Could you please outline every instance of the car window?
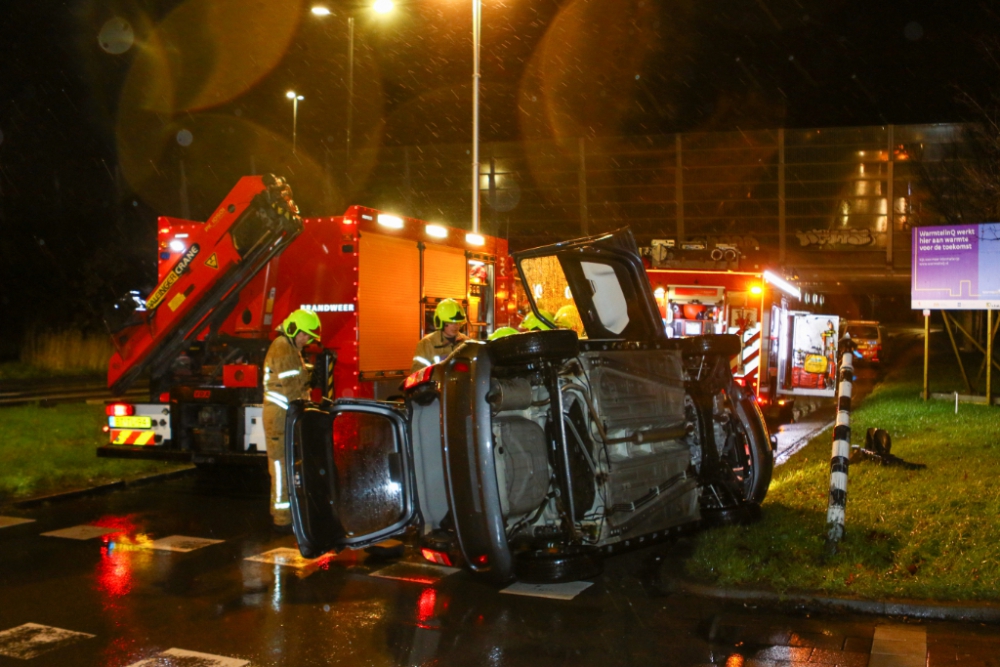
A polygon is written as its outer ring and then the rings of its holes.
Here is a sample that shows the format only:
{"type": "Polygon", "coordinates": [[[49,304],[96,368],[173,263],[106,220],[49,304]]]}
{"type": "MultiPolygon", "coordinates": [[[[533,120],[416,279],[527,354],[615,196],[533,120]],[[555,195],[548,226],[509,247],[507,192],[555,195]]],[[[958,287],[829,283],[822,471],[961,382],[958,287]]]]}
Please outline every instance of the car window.
{"type": "Polygon", "coordinates": [[[607,329],[615,334],[621,334],[629,322],[627,303],[618,278],[613,268],[606,264],[585,261],[580,263],[582,270],[591,287],[593,305],[600,323],[607,329]]]}
{"type": "Polygon", "coordinates": [[[520,263],[527,283],[524,287],[537,307],[554,315],[565,305],[576,305],[573,299],[566,276],[560,263],[558,257],[550,255],[526,259],[520,263]]]}
{"type": "Polygon", "coordinates": [[[880,336],[877,328],[873,326],[852,326],[848,325],[848,331],[853,339],[876,339],[880,336]]]}

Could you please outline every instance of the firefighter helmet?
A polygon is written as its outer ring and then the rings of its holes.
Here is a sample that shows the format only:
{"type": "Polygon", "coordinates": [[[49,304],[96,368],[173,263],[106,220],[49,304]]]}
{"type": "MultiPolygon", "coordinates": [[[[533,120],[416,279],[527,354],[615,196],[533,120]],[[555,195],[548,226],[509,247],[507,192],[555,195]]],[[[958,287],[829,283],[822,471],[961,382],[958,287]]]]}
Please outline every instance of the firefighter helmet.
{"type": "Polygon", "coordinates": [[[304,309],[298,309],[289,314],[279,327],[282,332],[292,338],[299,332],[305,332],[313,341],[319,341],[321,330],[321,323],[319,317],[315,312],[304,309]]]}
{"type": "Polygon", "coordinates": [[[446,324],[455,323],[464,323],[466,320],[466,314],[461,305],[453,299],[444,299],[437,304],[434,313],[434,324],[436,329],[443,329],[446,324]]]}
{"type": "Polygon", "coordinates": [[[556,313],[553,320],[554,324],[559,328],[575,330],[579,333],[583,329],[582,322],[577,309],[575,305],[568,304],[561,307],[556,313]]]}
{"type": "MultiPolygon", "coordinates": [[[[551,325],[536,316],[534,312],[529,312],[522,321],[521,326],[525,331],[544,330],[549,330],[553,328],[551,325]]],[[[550,311],[539,309],[541,316],[550,322],[554,321],[554,316],[550,311]]]]}
{"type": "Polygon", "coordinates": [[[490,341],[505,337],[519,333],[517,329],[510,327],[500,327],[496,331],[489,335],[488,339],[490,341]]]}

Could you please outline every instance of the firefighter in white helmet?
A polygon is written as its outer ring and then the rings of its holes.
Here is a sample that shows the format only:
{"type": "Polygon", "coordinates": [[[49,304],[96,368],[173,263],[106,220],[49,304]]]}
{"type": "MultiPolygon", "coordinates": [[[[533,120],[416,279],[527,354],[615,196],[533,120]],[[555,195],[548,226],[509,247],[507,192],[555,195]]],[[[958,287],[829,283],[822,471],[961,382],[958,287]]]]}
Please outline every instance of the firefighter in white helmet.
{"type": "Polygon", "coordinates": [[[268,468],[271,478],[271,497],[270,510],[275,528],[288,530],[291,525],[287,484],[284,475],[285,422],[287,409],[290,402],[299,399],[309,399],[310,374],[301,356],[301,351],[308,343],[319,340],[321,327],[319,317],[312,311],[301,309],[291,312],[277,329],[280,333],[270,346],[264,360],[264,398],[263,419],[268,460],[268,468]]]}
{"type": "Polygon", "coordinates": [[[410,372],[412,373],[445,359],[461,343],[468,339],[459,331],[466,321],[466,314],[461,305],[453,299],[445,299],[437,304],[434,314],[434,325],[436,330],[422,338],[417,344],[410,372]]]}

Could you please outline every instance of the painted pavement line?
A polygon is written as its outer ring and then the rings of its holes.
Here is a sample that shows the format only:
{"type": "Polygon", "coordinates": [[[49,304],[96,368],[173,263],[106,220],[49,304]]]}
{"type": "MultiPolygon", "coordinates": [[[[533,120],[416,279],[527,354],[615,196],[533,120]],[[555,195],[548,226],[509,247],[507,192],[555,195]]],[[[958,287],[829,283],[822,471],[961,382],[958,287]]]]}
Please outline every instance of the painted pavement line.
{"type": "Polygon", "coordinates": [[[246,660],[198,652],[176,648],[170,648],[154,656],[129,665],[128,667],[161,667],[174,664],[181,665],[190,665],[200,667],[244,667],[251,662],[246,660]],[[177,657],[178,661],[170,660],[177,657]]]}
{"type": "Polygon", "coordinates": [[[819,425],[787,446],[775,455],[775,467],[786,462],[795,454],[806,446],[810,440],[823,431],[834,426],[835,420],[830,421],[819,425]]]}
{"type": "Polygon", "coordinates": [[[21,660],[29,660],[38,656],[76,643],[86,639],[95,638],[93,634],[79,632],[33,623],[27,623],[0,632],[0,655],[21,660]]]}
{"type": "Polygon", "coordinates": [[[0,529],[33,522],[36,520],[26,518],[7,516],[0,516],[0,529]]]}
{"type": "Polygon", "coordinates": [[[927,659],[926,627],[895,624],[887,624],[875,626],[871,653],[867,667],[925,667],[927,659]]]}
{"type": "Polygon", "coordinates": [[[220,540],[179,535],[173,535],[139,545],[144,549],[186,553],[205,547],[224,542],[224,540],[220,540]]]}
{"type": "Polygon", "coordinates": [[[561,600],[571,600],[592,585],[592,582],[584,581],[577,581],[555,584],[533,584],[521,582],[517,582],[501,590],[500,594],[507,594],[561,600]]]}
{"type": "Polygon", "coordinates": [[[41,536],[81,540],[87,540],[113,533],[117,533],[122,532],[120,528],[113,528],[90,525],[79,525],[71,527],[42,533],[41,536]]]}

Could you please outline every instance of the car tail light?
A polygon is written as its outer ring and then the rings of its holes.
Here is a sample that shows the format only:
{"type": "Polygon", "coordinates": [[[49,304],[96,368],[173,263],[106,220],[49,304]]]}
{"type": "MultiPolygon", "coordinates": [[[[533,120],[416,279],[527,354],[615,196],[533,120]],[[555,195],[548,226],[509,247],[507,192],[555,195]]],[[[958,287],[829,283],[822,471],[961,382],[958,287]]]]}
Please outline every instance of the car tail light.
{"type": "Polygon", "coordinates": [[[470,366],[468,362],[464,361],[457,361],[453,363],[452,368],[455,372],[466,373],[470,371],[470,366]]]}
{"type": "Polygon", "coordinates": [[[106,405],[106,416],[130,416],[134,415],[135,411],[134,405],[119,403],[106,405]]]}
{"type": "Polygon", "coordinates": [[[404,382],[403,388],[404,390],[409,390],[430,380],[433,373],[433,366],[428,366],[409,375],[404,382]]]}
{"type": "Polygon", "coordinates": [[[433,563],[451,567],[453,563],[449,555],[445,552],[423,547],[425,548],[421,548],[421,553],[424,559],[433,563]]]}
{"type": "Polygon", "coordinates": [[[477,565],[484,566],[488,565],[489,559],[486,554],[481,554],[474,559],[474,561],[477,565]]]}

